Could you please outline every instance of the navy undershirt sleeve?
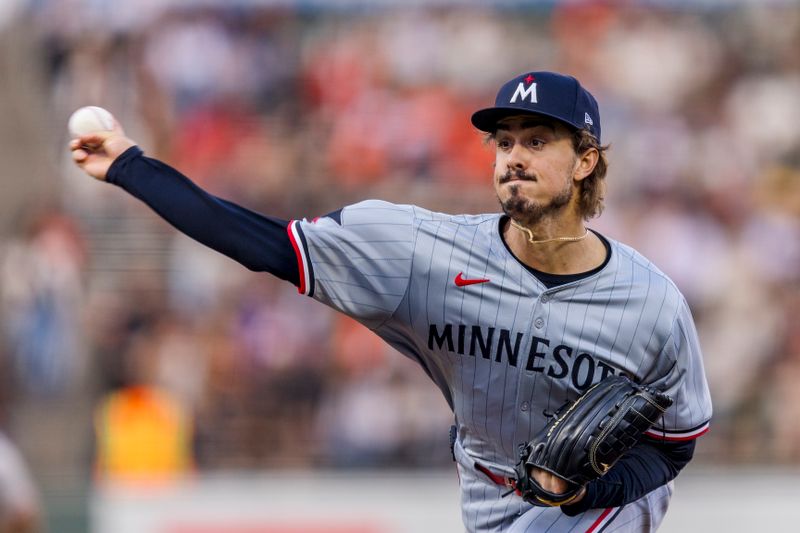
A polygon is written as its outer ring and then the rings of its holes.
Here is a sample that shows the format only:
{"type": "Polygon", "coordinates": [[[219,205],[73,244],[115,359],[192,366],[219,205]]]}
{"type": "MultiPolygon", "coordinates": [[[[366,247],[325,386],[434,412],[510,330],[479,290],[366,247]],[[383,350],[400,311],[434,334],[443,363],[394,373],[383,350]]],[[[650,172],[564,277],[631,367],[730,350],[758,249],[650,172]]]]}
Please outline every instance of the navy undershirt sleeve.
{"type": "Polygon", "coordinates": [[[107,181],[117,185],[144,202],[169,223],[183,233],[203,244],[235,260],[251,270],[268,272],[299,286],[299,276],[296,256],[287,232],[289,221],[261,215],[207,193],[176,170],[161,162],[144,156],[141,150],[135,146],[128,149],[114,161],[106,176],[107,181]]]}
{"type": "Polygon", "coordinates": [[[682,468],[691,460],[695,447],[695,441],[675,442],[658,441],[647,438],[626,453],[606,474],[587,485],[587,492],[583,499],[574,505],[565,505],[560,508],[567,515],[574,516],[590,509],[616,507],[632,502],[674,479],[682,468]]]}

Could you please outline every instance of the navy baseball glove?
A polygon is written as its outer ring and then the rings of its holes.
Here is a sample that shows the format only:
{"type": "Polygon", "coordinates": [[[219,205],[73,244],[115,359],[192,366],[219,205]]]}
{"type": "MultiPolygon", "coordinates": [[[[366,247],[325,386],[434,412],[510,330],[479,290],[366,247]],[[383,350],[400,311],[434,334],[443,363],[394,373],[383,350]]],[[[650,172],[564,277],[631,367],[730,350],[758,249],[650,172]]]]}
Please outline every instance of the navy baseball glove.
{"type": "Polygon", "coordinates": [[[516,488],[527,502],[540,506],[558,506],[567,504],[576,498],[583,486],[606,473],[623,455],[640,441],[644,432],[650,429],[672,403],[672,399],[656,390],[636,384],[624,376],[610,376],[593,386],[575,401],[564,406],[529,443],[520,445],[520,459],[516,467],[516,488]],[[532,467],[547,471],[567,482],[569,489],[564,493],[556,494],[541,487],[529,473],[532,467]]]}

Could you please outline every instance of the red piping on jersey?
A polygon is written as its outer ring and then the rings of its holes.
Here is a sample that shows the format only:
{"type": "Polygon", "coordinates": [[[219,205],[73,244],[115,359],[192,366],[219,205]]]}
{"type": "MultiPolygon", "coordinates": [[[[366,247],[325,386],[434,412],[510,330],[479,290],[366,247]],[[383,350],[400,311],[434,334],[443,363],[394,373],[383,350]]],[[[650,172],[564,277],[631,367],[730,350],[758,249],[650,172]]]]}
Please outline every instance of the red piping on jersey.
{"type": "Polygon", "coordinates": [[[476,469],[488,477],[491,481],[500,486],[503,486],[512,489],[517,495],[521,495],[521,492],[517,488],[515,479],[497,475],[484,466],[479,463],[475,462],[474,465],[476,469]]]}
{"type": "Polygon", "coordinates": [[[687,436],[679,437],[674,437],[648,432],[644,433],[649,437],[666,441],[678,442],[694,440],[708,432],[710,428],[707,427],[699,433],[687,436]]]}
{"type": "Polygon", "coordinates": [[[292,224],[297,221],[291,220],[287,226],[287,232],[296,255],[298,265],[299,283],[298,292],[301,294],[305,294],[306,287],[305,284],[305,272],[304,265],[299,245],[296,240],[292,231],[292,224]]]}
{"type": "Polygon", "coordinates": [[[696,439],[708,432],[711,426],[707,423],[694,431],[689,431],[670,435],[670,433],[651,429],[645,432],[645,436],[659,440],[677,442],[687,441],[696,439]]]}
{"type": "Polygon", "coordinates": [[[606,508],[592,525],[586,531],[586,533],[592,533],[597,530],[597,528],[607,517],[611,513],[614,508],[606,508]]]}
{"type": "Polygon", "coordinates": [[[491,479],[495,483],[502,486],[506,486],[506,478],[499,476],[495,474],[485,467],[479,463],[475,463],[475,467],[481,472],[491,479]]]}

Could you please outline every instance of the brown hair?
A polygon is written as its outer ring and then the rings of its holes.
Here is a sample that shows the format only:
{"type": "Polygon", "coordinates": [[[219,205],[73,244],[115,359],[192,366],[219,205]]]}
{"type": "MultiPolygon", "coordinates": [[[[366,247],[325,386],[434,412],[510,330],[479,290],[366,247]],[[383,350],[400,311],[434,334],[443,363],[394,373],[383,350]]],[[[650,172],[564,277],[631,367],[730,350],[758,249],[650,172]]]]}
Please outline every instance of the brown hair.
{"type": "Polygon", "coordinates": [[[584,219],[587,220],[599,216],[602,212],[604,207],[605,179],[609,163],[605,152],[609,149],[609,145],[601,145],[595,136],[586,129],[579,129],[574,131],[572,138],[573,147],[577,155],[585,153],[588,149],[596,149],[598,153],[598,160],[591,174],[580,182],[579,191],[578,207],[584,219]]]}

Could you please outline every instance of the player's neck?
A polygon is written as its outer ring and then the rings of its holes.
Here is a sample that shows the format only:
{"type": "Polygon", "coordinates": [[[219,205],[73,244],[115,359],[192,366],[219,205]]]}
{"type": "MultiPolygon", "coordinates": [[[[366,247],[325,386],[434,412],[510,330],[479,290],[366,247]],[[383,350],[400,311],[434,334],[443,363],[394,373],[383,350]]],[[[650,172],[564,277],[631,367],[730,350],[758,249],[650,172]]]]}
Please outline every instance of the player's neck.
{"type": "Polygon", "coordinates": [[[503,236],[507,245],[518,260],[534,269],[551,274],[574,274],[589,271],[601,265],[606,257],[606,249],[601,240],[593,233],[587,230],[581,219],[571,220],[560,220],[548,219],[531,226],[513,225],[511,219],[507,219],[502,229],[503,236]]]}

